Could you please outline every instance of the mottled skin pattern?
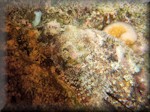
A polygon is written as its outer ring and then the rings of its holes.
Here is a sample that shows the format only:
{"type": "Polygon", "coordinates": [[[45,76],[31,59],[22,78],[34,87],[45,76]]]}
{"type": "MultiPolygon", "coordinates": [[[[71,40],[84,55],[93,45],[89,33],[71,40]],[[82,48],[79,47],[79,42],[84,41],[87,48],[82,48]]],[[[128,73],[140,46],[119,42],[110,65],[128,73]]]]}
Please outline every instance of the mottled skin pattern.
{"type": "MultiPolygon", "coordinates": [[[[41,8],[43,14],[41,24],[45,28],[44,32],[47,34],[42,35],[43,29],[39,26],[33,29],[38,30],[37,34],[41,33],[40,37],[36,36],[25,36],[29,41],[24,41],[24,34],[23,34],[23,38],[24,44],[20,43],[21,49],[25,47],[38,48],[34,50],[26,53],[31,53],[31,56],[24,55],[20,57],[23,58],[27,56],[27,63],[36,63],[36,65],[26,66],[26,63],[22,63],[22,58],[20,65],[20,60],[15,62],[8,63],[13,69],[12,65],[16,65],[17,71],[24,71],[24,66],[30,69],[25,72],[30,75],[24,76],[16,74],[22,77],[21,81],[19,77],[17,80],[13,79],[12,80],[16,86],[14,86],[17,91],[18,87],[18,82],[22,82],[22,79],[27,86],[23,84],[20,88],[24,88],[24,90],[31,90],[33,84],[27,82],[30,81],[37,82],[34,86],[43,90],[39,92],[35,90],[30,92],[35,93],[34,98],[29,100],[34,104],[40,105],[43,104],[54,104],[53,97],[58,99],[58,95],[63,96],[62,92],[58,93],[59,89],[55,90],[49,88],[55,87],[55,81],[59,83],[67,92],[72,102],[68,105],[95,107],[99,107],[100,109],[110,107],[115,107],[117,110],[122,111],[121,109],[132,111],[140,109],[141,107],[145,107],[145,96],[147,96],[147,87],[141,79],[146,76],[142,67],[142,62],[140,57],[137,58],[136,54],[129,48],[120,41],[102,32],[92,29],[84,29],[76,28],[72,26],[65,29],[58,24],[52,25],[45,25],[47,22],[55,19],[63,24],[74,24],[75,26],[82,25],[86,28],[95,28],[101,30],[107,25],[116,21],[120,21],[132,24],[141,35],[139,35],[137,46],[144,41],[141,37],[144,36],[146,29],[146,7],[138,3],[140,5],[132,4],[117,4],[117,6],[105,3],[97,7],[90,4],[89,9],[87,3],[84,2],[85,8],[81,5],[77,4],[74,8],[71,4],[63,7],[45,7],[45,9],[41,8]],[[120,44],[125,50],[125,58],[118,60],[116,49],[120,44]],[[131,57],[135,65],[140,65],[140,72],[137,72],[136,67],[128,62],[131,57]],[[50,85],[46,81],[43,85],[43,80],[50,81],[50,85]],[[39,75],[39,70],[45,74],[43,75],[39,75]],[[104,102],[108,107],[103,106],[104,102]],[[36,59],[42,60],[37,62],[36,59]],[[81,24],[78,20],[82,20],[81,24]],[[33,52],[37,50],[37,54],[33,52]],[[54,65],[50,63],[53,62],[54,60],[54,65]],[[32,43],[29,45],[25,43],[32,43]],[[54,81],[53,75],[56,79],[54,81]],[[38,44],[36,42],[38,38],[38,44]],[[35,69],[39,68],[38,71],[35,69]],[[40,81],[39,83],[36,79],[40,81]],[[44,60],[48,59],[48,61],[44,60]]],[[[15,8],[7,8],[10,23],[13,25],[13,30],[9,30],[15,39],[11,39],[16,43],[16,39],[20,41],[20,40],[16,34],[16,28],[19,32],[23,33],[22,30],[18,30],[18,28],[28,29],[30,32],[34,32],[29,28],[33,28],[31,23],[34,18],[34,10],[40,10],[41,4],[35,6],[31,6],[32,8],[25,7],[27,2],[19,2],[23,0],[15,1],[14,0],[15,8]]],[[[19,50],[16,48],[16,44],[13,43],[9,48],[15,48],[16,52],[13,58],[9,59],[18,59],[17,54],[19,50]]],[[[65,98],[59,98],[56,103],[63,104],[68,101],[61,101],[65,98]]],[[[38,1],[35,2],[30,0],[31,3],[37,4],[38,1]]],[[[13,90],[9,96],[14,96],[13,90]]],[[[29,50],[31,49],[24,49],[23,53],[29,50]]],[[[31,95],[27,98],[23,95],[24,99],[29,99],[31,95]]],[[[137,52],[141,51],[138,48],[137,52]]],[[[45,0],[41,1],[45,3],[45,0]]],[[[10,51],[14,53],[14,50],[10,51]]],[[[90,1],[93,3],[94,0],[90,1]]],[[[9,39],[10,35],[8,35],[9,39]]]]}
{"type": "MultiPolygon", "coordinates": [[[[135,94],[136,83],[134,77],[135,73],[136,75],[142,67],[143,60],[134,53],[131,48],[127,47],[124,43],[117,39],[101,31],[93,29],[81,29],[74,26],[69,25],[62,28],[61,32],[58,32],[54,37],[58,41],[59,45],[59,51],[58,55],[61,56],[66,64],[66,68],[63,69],[63,73],[58,77],[58,81],[69,91],[70,97],[74,98],[76,103],[83,106],[97,107],[99,108],[103,107],[104,102],[110,103],[112,105],[117,109],[121,109],[130,111],[139,109],[140,105],[144,104],[145,100],[141,97],[143,96],[137,97],[135,94]],[[119,59],[116,49],[120,47],[123,53],[123,58],[119,59]]],[[[53,27],[53,24],[47,24],[45,31],[48,32],[51,30],[58,29],[57,27],[53,27]]]]}

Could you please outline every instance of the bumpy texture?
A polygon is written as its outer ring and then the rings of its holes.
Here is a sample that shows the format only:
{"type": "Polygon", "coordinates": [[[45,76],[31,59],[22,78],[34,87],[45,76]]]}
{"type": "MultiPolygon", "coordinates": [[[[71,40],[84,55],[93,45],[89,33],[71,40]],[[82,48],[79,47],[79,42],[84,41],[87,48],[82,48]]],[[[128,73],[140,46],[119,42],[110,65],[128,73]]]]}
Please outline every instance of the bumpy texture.
{"type": "MultiPolygon", "coordinates": [[[[12,108],[18,111],[18,107],[24,109],[26,105],[31,107],[38,106],[37,110],[48,111],[56,111],[65,108],[82,109],[85,105],[88,112],[96,109],[97,107],[99,112],[101,110],[116,111],[130,110],[132,111],[137,110],[149,109],[149,102],[148,79],[149,73],[147,72],[149,67],[148,58],[148,43],[147,39],[149,39],[148,30],[147,17],[148,13],[146,8],[146,4],[136,3],[116,2],[116,4],[112,4],[111,2],[105,3],[94,3],[94,0],[91,0],[92,4],[88,1],[84,2],[85,3],[74,2],[70,4],[67,0],[67,4],[57,4],[56,6],[48,5],[49,0],[43,0],[44,4],[43,7],[40,3],[28,4],[14,0],[14,5],[9,3],[6,7],[6,29],[0,28],[1,33],[7,33],[6,42],[7,43],[0,41],[0,51],[6,52],[6,56],[2,57],[1,59],[6,61],[7,80],[6,89],[7,94],[6,109],[12,108]],[[137,39],[132,46],[127,46],[120,40],[105,33],[99,30],[103,30],[114,22],[122,22],[130,25],[134,28],[137,35],[137,39]],[[40,22],[36,27],[32,23],[35,18],[35,11],[42,11],[42,17],[40,22]]],[[[116,26],[112,29],[116,32],[116,26]]]]}
{"type": "MultiPolygon", "coordinates": [[[[71,93],[72,90],[72,96],[76,98],[77,102],[85,106],[98,107],[103,107],[104,100],[109,102],[117,108],[121,107],[123,109],[134,109],[139,108],[142,103],[143,105],[144,99],[140,100],[135,100],[136,98],[134,91],[136,83],[134,79],[134,74],[138,73],[142,69],[141,67],[143,63],[143,59],[139,57],[134,53],[132,49],[116,38],[109,35],[102,31],[99,31],[95,29],[81,29],[71,25],[68,25],[64,27],[66,28],[62,28],[62,32],[60,32],[54,37],[59,45],[56,44],[55,46],[59,47],[59,51],[58,55],[62,57],[66,64],[66,68],[62,70],[65,73],[59,76],[59,80],[65,82],[68,87],[71,93]]],[[[55,28],[53,29],[46,29],[46,32],[50,32],[56,28],[48,25],[51,24],[47,24],[46,28],[48,27],[55,28]]]]}

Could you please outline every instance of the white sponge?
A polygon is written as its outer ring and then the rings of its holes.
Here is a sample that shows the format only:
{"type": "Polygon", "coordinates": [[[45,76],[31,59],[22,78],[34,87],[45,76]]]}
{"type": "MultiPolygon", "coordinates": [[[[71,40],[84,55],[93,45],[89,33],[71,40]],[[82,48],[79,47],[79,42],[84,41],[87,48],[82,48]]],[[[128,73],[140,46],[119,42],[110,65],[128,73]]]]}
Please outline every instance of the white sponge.
{"type": "Polygon", "coordinates": [[[35,11],[34,14],[35,14],[35,18],[33,22],[32,23],[34,27],[38,25],[39,24],[41,20],[42,12],[40,11],[35,11]]]}

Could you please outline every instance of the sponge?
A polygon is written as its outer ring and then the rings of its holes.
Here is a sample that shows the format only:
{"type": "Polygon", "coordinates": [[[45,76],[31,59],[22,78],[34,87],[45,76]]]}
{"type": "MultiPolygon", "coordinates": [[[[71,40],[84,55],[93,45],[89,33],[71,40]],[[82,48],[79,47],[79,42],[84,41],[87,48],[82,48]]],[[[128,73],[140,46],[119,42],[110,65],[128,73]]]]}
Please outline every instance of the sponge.
{"type": "Polygon", "coordinates": [[[113,23],[105,27],[104,30],[105,32],[115,37],[120,39],[128,45],[133,45],[137,39],[137,35],[135,31],[132,26],[126,23],[122,22],[115,22],[117,23],[113,23]]]}
{"type": "Polygon", "coordinates": [[[40,11],[35,11],[34,14],[35,14],[35,18],[33,22],[32,23],[34,27],[38,25],[39,24],[41,20],[42,12],[40,11]]]}

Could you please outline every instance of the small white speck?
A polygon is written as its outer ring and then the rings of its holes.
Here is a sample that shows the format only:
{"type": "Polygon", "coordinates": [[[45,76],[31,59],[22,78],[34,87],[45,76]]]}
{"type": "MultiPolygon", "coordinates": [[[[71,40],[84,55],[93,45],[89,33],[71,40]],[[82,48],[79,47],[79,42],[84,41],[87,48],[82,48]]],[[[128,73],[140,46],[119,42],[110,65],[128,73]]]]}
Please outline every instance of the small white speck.
{"type": "Polygon", "coordinates": [[[132,78],[132,76],[130,75],[124,75],[123,78],[127,81],[131,80],[132,78]]]}

